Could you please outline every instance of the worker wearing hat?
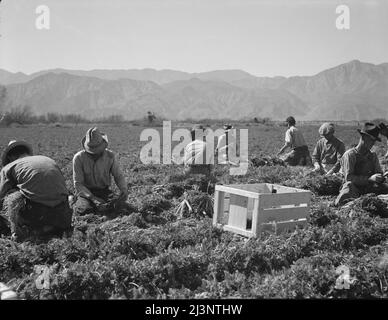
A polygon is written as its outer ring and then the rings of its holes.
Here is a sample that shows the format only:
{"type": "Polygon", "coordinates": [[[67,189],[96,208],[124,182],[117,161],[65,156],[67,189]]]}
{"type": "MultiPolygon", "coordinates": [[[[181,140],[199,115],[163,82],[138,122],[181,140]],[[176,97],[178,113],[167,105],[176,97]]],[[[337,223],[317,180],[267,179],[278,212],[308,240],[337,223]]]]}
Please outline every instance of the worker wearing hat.
{"type": "Polygon", "coordinates": [[[357,129],[360,135],[359,142],[357,146],[346,151],[340,160],[341,166],[341,170],[344,176],[343,184],[339,194],[335,202],[336,205],[341,205],[348,201],[357,198],[361,195],[366,193],[387,194],[388,192],[388,184],[385,183],[385,176],[381,168],[377,154],[371,150],[377,140],[381,142],[379,135],[381,129],[372,123],[365,123],[362,129],[357,129]]]}
{"type": "Polygon", "coordinates": [[[283,147],[279,151],[276,156],[280,156],[288,147],[292,150],[286,156],[284,160],[286,163],[292,166],[300,165],[307,166],[312,166],[312,160],[310,155],[309,150],[302,133],[296,126],[296,121],[294,117],[291,116],[286,119],[286,121],[288,128],[285,135],[285,143],[283,147]]]}
{"type": "Polygon", "coordinates": [[[103,133],[101,133],[97,127],[93,127],[87,130],[85,137],[81,141],[83,149],[76,154],[73,159],[73,177],[74,187],[76,191],[76,201],[73,207],[75,213],[81,215],[95,212],[97,206],[105,203],[111,199],[114,193],[110,190],[111,180],[112,175],[120,191],[120,200],[126,200],[128,196],[128,191],[126,181],[115,154],[111,150],[107,149],[108,145],[108,137],[103,133]]]}
{"type": "Polygon", "coordinates": [[[26,142],[13,140],[8,145],[3,152],[1,160],[3,167],[0,173],[0,198],[3,202],[5,210],[11,226],[11,231],[16,241],[22,241],[31,237],[36,237],[57,235],[61,236],[71,230],[72,213],[68,201],[68,192],[64,178],[59,168],[53,159],[39,155],[33,155],[32,147],[26,142]]]}
{"type": "Polygon", "coordinates": [[[334,124],[330,123],[323,123],[319,129],[319,133],[322,138],[318,141],[313,152],[312,156],[314,167],[314,171],[329,175],[333,173],[337,173],[340,168],[340,159],[345,151],[345,146],[343,142],[334,136],[335,131],[334,124]]]}

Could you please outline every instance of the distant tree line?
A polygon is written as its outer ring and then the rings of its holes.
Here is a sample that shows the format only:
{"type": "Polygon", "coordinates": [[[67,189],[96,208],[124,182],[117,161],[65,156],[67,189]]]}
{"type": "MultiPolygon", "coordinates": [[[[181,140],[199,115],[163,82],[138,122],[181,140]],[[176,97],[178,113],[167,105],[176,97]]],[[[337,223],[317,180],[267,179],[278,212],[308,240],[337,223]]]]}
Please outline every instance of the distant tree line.
{"type": "Polygon", "coordinates": [[[120,115],[111,115],[97,118],[93,119],[88,119],[78,114],[69,114],[49,113],[42,115],[35,115],[32,111],[31,106],[18,106],[10,109],[2,113],[0,123],[2,125],[8,126],[12,124],[34,124],[41,123],[45,124],[66,123],[71,123],[75,124],[82,123],[120,123],[125,122],[124,116],[120,115]]]}

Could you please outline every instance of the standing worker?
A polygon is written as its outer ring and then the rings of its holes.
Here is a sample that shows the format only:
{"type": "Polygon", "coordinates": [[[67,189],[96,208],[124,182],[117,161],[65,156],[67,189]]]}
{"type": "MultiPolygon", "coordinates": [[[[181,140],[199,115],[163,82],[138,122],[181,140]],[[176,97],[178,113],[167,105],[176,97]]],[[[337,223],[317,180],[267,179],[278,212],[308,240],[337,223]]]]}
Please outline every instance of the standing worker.
{"type": "Polygon", "coordinates": [[[313,152],[312,158],[313,156],[314,171],[323,174],[329,175],[333,173],[337,173],[340,168],[340,159],[345,151],[345,146],[343,142],[334,136],[335,131],[334,124],[330,123],[324,123],[319,129],[319,133],[322,138],[318,141],[313,152]]]}
{"type": "Polygon", "coordinates": [[[286,119],[286,121],[288,128],[285,135],[285,144],[276,155],[279,156],[288,148],[293,150],[287,154],[284,160],[287,163],[292,166],[300,165],[305,166],[312,166],[312,160],[306,143],[302,133],[296,126],[296,122],[294,117],[291,116],[286,119]]]}
{"type": "Polygon", "coordinates": [[[111,150],[107,149],[108,143],[108,139],[106,135],[100,132],[96,126],[88,130],[81,143],[84,149],[75,154],[73,161],[73,181],[77,199],[74,205],[74,209],[75,213],[81,215],[95,212],[96,208],[100,205],[108,202],[114,194],[110,189],[112,175],[121,193],[118,201],[125,201],[128,196],[128,191],[126,181],[115,155],[111,150]]]}
{"type": "Polygon", "coordinates": [[[65,181],[61,171],[53,159],[39,155],[33,155],[32,147],[27,143],[23,141],[11,141],[5,149],[2,156],[2,163],[3,167],[0,173],[0,198],[3,202],[7,218],[9,219],[13,238],[17,241],[23,241],[31,237],[35,238],[56,236],[60,236],[71,233],[72,229],[72,212],[69,206],[68,199],[68,192],[65,181]]]}

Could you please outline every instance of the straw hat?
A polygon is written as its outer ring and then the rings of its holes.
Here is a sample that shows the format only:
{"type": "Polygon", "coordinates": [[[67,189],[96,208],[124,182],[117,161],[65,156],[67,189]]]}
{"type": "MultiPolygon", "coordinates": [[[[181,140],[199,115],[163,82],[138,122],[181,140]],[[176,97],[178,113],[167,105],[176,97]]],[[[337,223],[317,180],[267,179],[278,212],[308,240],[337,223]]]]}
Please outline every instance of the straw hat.
{"type": "Polygon", "coordinates": [[[31,146],[31,145],[24,141],[20,140],[19,141],[15,140],[11,140],[8,144],[8,145],[4,150],[2,154],[2,159],[1,157],[2,165],[4,166],[11,162],[9,161],[8,157],[9,153],[16,147],[20,146],[24,146],[27,150],[28,154],[31,155],[33,154],[33,150],[31,146]]]}
{"type": "Polygon", "coordinates": [[[86,152],[90,153],[91,154],[98,154],[102,152],[107,148],[108,144],[108,139],[106,135],[106,134],[100,132],[98,128],[97,127],[93,127],[87,130],[87,132],[81,143],[86,152]]]}

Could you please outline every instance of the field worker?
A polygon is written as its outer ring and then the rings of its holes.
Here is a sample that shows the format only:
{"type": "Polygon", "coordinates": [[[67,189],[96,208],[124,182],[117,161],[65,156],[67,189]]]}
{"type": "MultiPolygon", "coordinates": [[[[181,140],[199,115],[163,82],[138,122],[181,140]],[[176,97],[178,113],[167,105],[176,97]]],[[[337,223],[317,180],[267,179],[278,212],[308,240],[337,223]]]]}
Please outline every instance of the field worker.
{"type": "Polygon", "coordinates": [[[334,136],[335,131],[334,124],[330,123],[323,123],[319,129],[319,133],[322,138],[318,141],[316,145],[312,155],[314,167],[314,171],[329,175],[333,173],[337,173],[340,168],[340,159],[345,151],[345,146],[343,142],[334,136]]]}
{"type": "Polygon", "coordinates": [[[113,176],[116,184],[120,191],[120,195],[118,201],[125,201],[128,196],[128,192],[126,180],[115,155],[111,150],[107,149],[108,145],[108,139],[106,135],[100,132],[97,127],[91,127],[87,132],[81,143],[84,149],[75,154],[73,161],[73,177],[74,187],[76,191],[76,201],[73,207],[75,213],[81,215],[95,213],[97,206],[106,203],[113,198],[113,194],[110,189],[111,181],[111,176],[113,176]]]}
{"type": "Polygon", "coordinates": [[[295,126],[296,122],[294,117],[291,116],[286,119],[286,121],[288,128],[285,135],[285,143],[276,156],[280,156],[287,148],[291,148],[293,150],[287,154],[284,160],[287,163],[292,166],[299,165],[308,166],[312,166],[312,160],[309,152],[308,147],[304,139],[302,132],[295,126]]]}
{"type": "Polygon", "coordinates": [[[361,136],[357,146],[346,151],[340,160],[341,164],[341,169],[344,176],[343,184],[338,197],[335,202],[336,206],[341,205],[348,201],[359,197],[360,195],[368,193],[384,194],[388,193],[388,185],[384,181],[385,179],[376,152],[370,152],[376,141],[382,141],[379,137],[380,129],[372,123],[365,123],[363,130],[357,129],[361,136]]]}
{"type": "MultiPolygon", "coordinates": [[[[387,139],[387,147],[388,145],[388,128],[384,123],[380,123],[379,127],[380,129],[380,134],[386,137],[387,139]]],[[[385,157],[387,161],[388,159],[388,149],[384,157],[385,157]]]]}
{"type": "Polygon", "coordinates": [[[184,153],[185,174],[198,174],[211,175],[212,169],[214,162],[214,150],[210,150],[209,146],[206,142],[206,128],[202,125],[197,124],[192,128],[191,133],[192,142],[186,145],[184,153]]]}
{"type": "Polygon", "coordinates": [[[37,155],[33,155],[32,147],[27,143],[23,141],[11,141],[5,149],[1,159],[3,167],[0,173],[0,198],[3,202],[3,205],[10,222],[11,230],[13,236],[16,241],[23,241],[31,237],[40,237],[56,235],[61,236],[65,233],[71,233],[72,212],[69,206],[68,199],[68,192],[65,181],[61,171],[54,160],[45,156],[37,155]]]}
{"type": "Polygon", "coordinates": [[[235,131],[234,127],[230,124],[224,124],[223,128],[224,132],[218,139],[217,147],[216,149],[216,153],[218,156],[218,164],[235,164],[238,162],[235,158],[237,157],[236,150],[236,138],[235,131]]]}

